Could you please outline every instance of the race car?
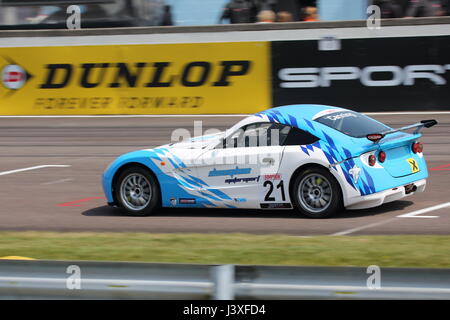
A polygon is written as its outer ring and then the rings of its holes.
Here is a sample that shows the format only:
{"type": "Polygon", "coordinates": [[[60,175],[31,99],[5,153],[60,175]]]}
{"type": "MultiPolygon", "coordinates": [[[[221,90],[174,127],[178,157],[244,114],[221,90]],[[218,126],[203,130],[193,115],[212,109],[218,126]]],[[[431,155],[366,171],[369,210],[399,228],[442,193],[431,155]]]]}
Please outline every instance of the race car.
{"type": "Polygon", "coordinates": [[[422,143],[417,140],[421,137],[420,129],[438,124],[436,120],[425,120],[396,130],[363,114],[344,108],[319,105],[290,105],[270,109],[248,116],[226,131],[192,138],[150,149],[139,150],[122,155],[110,164],[103,174],[103,187],[109,205],[121,207],[131,215],[150,215],[160,207],[257,209],[291,209],[310,218],[322,218],[329,217],[346,209],[360,209],[373,207],[424,191],[428,174],[422,143]]]}

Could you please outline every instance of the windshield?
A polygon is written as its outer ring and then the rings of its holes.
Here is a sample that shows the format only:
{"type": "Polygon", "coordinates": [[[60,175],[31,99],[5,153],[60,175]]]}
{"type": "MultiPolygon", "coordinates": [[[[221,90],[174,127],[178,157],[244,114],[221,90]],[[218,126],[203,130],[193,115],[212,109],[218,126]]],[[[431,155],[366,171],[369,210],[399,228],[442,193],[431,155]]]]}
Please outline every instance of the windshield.
{"type": "Polygon", "coordinates": [[[359,113],[351,111],[341,111],[325,115],[314,120],[352,137],[360,138],[365,137],[369,134],[379,133],[392,129],[387,126],[369,117],[359,113]]]}

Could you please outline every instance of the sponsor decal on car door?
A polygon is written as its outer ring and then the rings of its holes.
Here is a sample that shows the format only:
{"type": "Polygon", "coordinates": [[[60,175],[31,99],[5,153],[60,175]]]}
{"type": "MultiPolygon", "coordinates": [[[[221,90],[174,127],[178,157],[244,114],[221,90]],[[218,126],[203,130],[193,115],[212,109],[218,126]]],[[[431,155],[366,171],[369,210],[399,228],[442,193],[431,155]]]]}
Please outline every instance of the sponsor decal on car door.
{"type": "Polygon", "coordinates": [[[206,151],[198,160],[195,166],[197,176],[208,184],[208,188],[218,189],[222,191],[232,198],[238,207],[260,207],[260,203],[266,198],[270,198],[277,197],[275,192],[268,195],[268,184],[273,183],[268,177],[277,177],[284,146],[265,146],[263,147],[221,148],[206,151]]]}

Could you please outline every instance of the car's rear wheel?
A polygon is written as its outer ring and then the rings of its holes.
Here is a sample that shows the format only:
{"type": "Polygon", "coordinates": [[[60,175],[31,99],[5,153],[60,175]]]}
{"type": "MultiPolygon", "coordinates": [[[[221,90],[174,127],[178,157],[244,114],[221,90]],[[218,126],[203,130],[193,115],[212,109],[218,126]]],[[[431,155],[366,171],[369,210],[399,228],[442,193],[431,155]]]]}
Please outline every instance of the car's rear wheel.
{"type": "Polygon", "coordinates": [[[300,172],[295,179],[293,187],[293,198],[296,209],[301,213],[311,218],[324,218],[329,217],[335,214],[343,208],[342,203],[342,193],[339,184],[329,171],[324,168],[315,166],[306,169],[300,172]]]}
{"type": "Polygon", "coordinates": [[[159,204],[160,194],[159,187],[153,174],[149,171],[141,167],[129,167],[122,172],[121,172],[116,182],[115,188],[116,198],[121,206],[129,215],[144,216],[152,214],[159,204]]]}

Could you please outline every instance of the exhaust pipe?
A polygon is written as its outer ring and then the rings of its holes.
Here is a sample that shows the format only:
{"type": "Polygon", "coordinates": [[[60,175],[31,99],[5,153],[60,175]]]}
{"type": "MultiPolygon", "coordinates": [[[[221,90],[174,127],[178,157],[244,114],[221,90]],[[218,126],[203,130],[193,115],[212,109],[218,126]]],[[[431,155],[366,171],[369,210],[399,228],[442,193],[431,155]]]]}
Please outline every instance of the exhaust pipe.
{"type": "Polygon", "coordinates": [[[416,191],[417,190],[417,186],[413,184],[409,184],[405,186],[405,193],[408,194],[416,191]]]}

